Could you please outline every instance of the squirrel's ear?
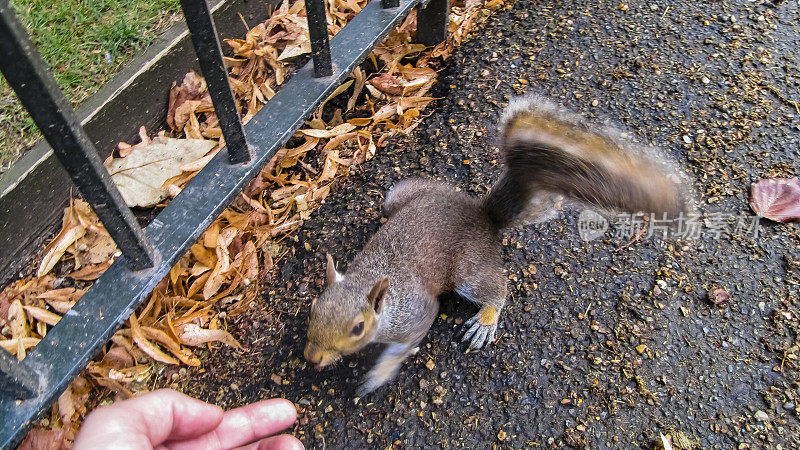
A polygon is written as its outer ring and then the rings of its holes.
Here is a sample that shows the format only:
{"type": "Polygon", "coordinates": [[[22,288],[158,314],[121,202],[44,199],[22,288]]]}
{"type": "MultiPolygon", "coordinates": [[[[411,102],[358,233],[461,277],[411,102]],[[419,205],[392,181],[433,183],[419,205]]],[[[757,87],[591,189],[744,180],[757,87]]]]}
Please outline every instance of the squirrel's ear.
{"type": "Polygon", "coordinates": [[[368,300],[372,305],[376,313],[380,313],[383,307],[385,294],[388,290],[389,286],[389,278],[385,277],[376,283],[368,295],[368,300]]]}
{"type": "Polygon", "coordinates": [[[326,280],[329,285],[343,280],[343,275],[336,271],[335,265],[334,261],[332,257],[329,253],[326,253],[327,260],[326,275],[326,280]]]}

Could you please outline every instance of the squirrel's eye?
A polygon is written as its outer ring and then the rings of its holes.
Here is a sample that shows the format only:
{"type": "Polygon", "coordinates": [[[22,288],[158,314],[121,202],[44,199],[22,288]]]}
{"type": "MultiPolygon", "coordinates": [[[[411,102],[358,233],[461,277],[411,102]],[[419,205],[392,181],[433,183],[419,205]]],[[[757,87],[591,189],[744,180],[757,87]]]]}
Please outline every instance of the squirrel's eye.
{"type": "Polygon", "coordinates": [[[364,330],[364,321],[360,321],[359,323],[355,325],[351,332],[351,336],[357,336],[362,334],[364,330]]]}

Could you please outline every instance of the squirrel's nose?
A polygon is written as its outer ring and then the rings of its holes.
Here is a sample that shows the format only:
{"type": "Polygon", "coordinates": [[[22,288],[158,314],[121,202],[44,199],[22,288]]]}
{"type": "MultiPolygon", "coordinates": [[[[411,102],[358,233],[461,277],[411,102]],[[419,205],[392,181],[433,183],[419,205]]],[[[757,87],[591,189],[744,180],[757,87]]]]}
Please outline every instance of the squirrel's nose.
{"type": "Polygon", "coordinates": [[[318,349],[317,347],[310,343],[308,343],[304,351],[304,355],[307,360],[312,363],[316,365],[320,364],[324,356],[323,352],[318,349]]]}

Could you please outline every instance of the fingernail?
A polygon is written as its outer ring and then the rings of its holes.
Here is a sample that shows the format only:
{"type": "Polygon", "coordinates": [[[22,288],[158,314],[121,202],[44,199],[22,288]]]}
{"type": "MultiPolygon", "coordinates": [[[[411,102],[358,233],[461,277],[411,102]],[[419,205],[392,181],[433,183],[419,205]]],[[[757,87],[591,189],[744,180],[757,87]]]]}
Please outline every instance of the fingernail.
{"type": "Polygon", "coordinates": [[[275,399],[277,400],[270,404],[271,415],[276,418],[279,417],[283,418],[288,417],[296,417],[297,412],[295,407],[293,403],[288,400],[284,399],[275,399]]]}

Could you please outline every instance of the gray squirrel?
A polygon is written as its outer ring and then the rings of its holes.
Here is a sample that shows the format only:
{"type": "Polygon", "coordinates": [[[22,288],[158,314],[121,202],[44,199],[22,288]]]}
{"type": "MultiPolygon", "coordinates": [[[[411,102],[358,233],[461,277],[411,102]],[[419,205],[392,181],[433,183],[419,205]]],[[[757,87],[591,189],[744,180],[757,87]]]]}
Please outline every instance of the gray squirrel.
{"type": "Polygon", "coordinates": [[[390,190],[385,201],[388,220],[357,255],[344,274],[337,271],[333,259],[327,254],[326,290],[311,304],[305,358],[319,368],[328,366],[374,342],[388,344],[356,392],[361,397],[393,379],[403,361],[414,352],[438,315],[438,295],[451,290],[481,306],[479,312],[465,322],[463,341],[469,341],[469,348],[480,348],[493,341],[507,294],[499,233],[507,227],[545,219],[566,199],[608,210],[678,214],[690,209],[685,184],[672,165],[625,141],[612,127],[594,127],[579,117],[537,96],[514,99],[501,119],[500,146],[504,172],[488,194],[479,199],[443,183],[418,179],[402,180],[390,190]]]}

